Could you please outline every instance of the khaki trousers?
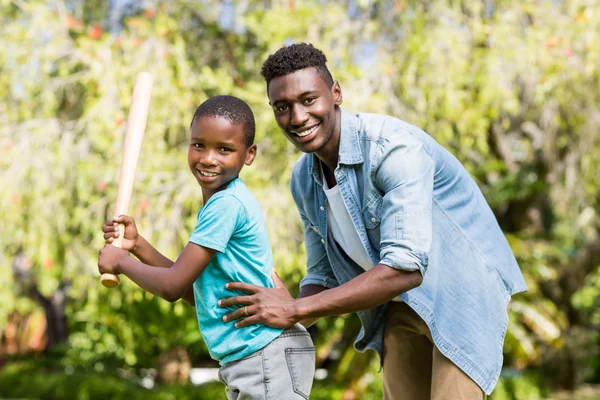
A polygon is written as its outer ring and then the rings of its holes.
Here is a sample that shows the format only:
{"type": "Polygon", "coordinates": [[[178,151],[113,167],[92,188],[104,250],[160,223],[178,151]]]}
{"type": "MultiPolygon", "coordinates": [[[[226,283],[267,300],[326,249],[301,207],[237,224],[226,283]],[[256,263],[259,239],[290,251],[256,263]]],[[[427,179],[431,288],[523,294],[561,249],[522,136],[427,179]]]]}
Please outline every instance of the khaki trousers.
{"type": "Polygon", "coordinates": [[[481,400],[486,398],[481,388],[459,368],[441,353],[433,343],[432,336],[425,322],[405,302],[389,302],[387,311],[384,338],[383,387],[385,400],[481,400]]]}

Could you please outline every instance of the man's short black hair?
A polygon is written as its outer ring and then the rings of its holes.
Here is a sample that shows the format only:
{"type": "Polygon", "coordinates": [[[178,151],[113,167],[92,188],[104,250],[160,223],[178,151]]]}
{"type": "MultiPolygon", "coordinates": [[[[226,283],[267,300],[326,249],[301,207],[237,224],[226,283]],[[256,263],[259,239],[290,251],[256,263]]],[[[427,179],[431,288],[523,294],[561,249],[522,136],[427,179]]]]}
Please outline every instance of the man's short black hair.
{"type": "Polygon", "coordinates": [[[271,80],[277,77],[284,76],[305,68],[315,67],[318,73],[329,87],[333,86],[334,81],[331,74],[326,65],[326,57],[323,52],[316,48],[312,44],[302,43],[298,43],[281,48],[273,54],[269,56],[262,66],[261,73],[265,79],[268,87],[271,80]]]}
{"type": "Polygon", "coordinates": [[[196,110],[190,126],[190,128],[195,119],[202,117],[221,117],[233,124],[243,124],[246,141],[248,147],[254,144],[255,132],[255,120],[253,112],[246,102],[234,96],[220,95],[208,99],[201,104],[196,110]]]}

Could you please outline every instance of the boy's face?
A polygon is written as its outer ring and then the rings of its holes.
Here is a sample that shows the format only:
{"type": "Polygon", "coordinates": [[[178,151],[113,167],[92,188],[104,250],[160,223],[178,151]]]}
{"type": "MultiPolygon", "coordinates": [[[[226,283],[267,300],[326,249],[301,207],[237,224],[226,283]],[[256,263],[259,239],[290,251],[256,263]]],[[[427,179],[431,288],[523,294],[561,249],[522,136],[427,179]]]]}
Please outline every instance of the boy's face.
{"type": "Polygon", "coordinates": [[[223,117],[211,117],[205,116],[194,119],[190,131],[190,143],[188,153],[188,163],[191,171],[202,188],[204,193],[209,195],[226,188],[228,183],[237,177],[244,164],[251,165],[256,154],[256,145],[247,146],[243,124],[233,124],[223,117]]]}
{"type": "Polygon", "coordinates": [[[270,80],[268,87],[269,102],[273,110],[276,121],[288,139],[301,151],[307,153],[319,152],[332,138],[339,136],[339,128],[336,123],[336,107],[342,104],[342,95],[340,85],[336,82],[330,88],[313,66],[270,80]]]}

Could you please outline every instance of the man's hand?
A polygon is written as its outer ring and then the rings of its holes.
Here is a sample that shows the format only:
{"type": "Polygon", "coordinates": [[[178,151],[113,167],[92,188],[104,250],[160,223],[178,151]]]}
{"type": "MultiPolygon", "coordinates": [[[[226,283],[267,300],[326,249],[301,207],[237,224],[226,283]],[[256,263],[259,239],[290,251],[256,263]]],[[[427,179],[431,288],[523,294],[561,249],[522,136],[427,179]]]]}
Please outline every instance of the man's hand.
{"type": "Polygon", "coordinates": [[[116,275],[119,274],[118,267],[119,263],[126,257],[130,257],[128,251],[124,250],[108,244],[106,244],[99,252],[98,261],[99,273],[107,273],[116,275]]]}
{"type": "Polygon", "coordinates": [[[102,230],[104,233],[104,239],[107,244],[112,244],[117,237],[118,239],[120,232],[119,224],[123,224],[125,226],[125,230],[121,248],[128,251],[132,251],[137,245],[140,237],[134,220],[131,216],[121,215],[111,220],[105,221],[102,230]]]}
{"type": "Polygon", "coordinates": [[[273,280],[276,288],[265,288],[260,286],[237,282],[228,283],[226,286],[229,290],[241,290],[251,294],[247,296],[236,296],[220,300],[217,304],[221,307],[226,307],[238,305],[244,306],[235,311],[224,316],[224,321],[228,322],[244,318],[243,320],[236,322],[235,326],[238,328],[254,324],[262,324],[279,328],[287,328],[297,323],[300,319],[296,305],[296,301],[291,295],[279,277],[273,272],[273,280]]]}

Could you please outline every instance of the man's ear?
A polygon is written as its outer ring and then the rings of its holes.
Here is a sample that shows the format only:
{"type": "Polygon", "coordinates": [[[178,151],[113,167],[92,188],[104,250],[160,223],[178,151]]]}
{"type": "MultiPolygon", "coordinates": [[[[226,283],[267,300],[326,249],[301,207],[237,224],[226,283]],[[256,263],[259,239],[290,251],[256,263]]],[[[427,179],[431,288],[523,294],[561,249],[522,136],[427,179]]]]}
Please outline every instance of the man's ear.
{"type": "Polygon", "coordinates": [[[342,90],[340,85],[338,81],[334,81],[334,82],[331,89],[333,97],[334,103],[335,105],[339,106],[342,104],[343,100],[342,90]]]}
{"type": "Polygon", "coordinates": [[[248,148],[245,160],[245,165],[250,166],[253,162],[256,156],[257,152],[257,148],[256,144],[254,144],[248,148]]]}

